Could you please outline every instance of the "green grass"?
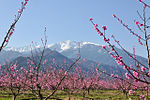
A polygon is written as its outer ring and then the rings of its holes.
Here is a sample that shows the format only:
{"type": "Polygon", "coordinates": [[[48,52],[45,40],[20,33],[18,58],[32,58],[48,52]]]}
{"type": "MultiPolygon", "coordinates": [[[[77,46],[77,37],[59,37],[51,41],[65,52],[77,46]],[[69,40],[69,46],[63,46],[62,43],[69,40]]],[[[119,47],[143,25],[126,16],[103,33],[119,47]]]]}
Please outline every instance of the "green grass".
{"type": "MultiPolygon", "coordinates": [[[[86,100],[94,99],[95,100],[99,99],[100,100],[126,100],[126,98],[124,94],[119,91],[115,90],[90,90],[90,94],[88,96],[88,92],[83,90],[81,90],[77,93],[71,94],[70,95],[66,92],[59,90],[58,90],[53,97],[54,98],[58,98],[68,100],[70,96],[71,100],[80,100],[84,98],[86,100]],[[83,94],[83,93],[85,93],[84,97],[83,94]]],[[[9,91],[8,90],[6,94],[6,91],[0,91],[0,100],[13,100],[13,94],[12,96],[9,92],[8,94],[9,91]]],[[[32,100],[39,100],[37,99],[32,99],[31,98],[35,98],[32,94],[31,92],[25,91],[25,93],[21,95],[20,94],[17,98],[17,100],[23,99],[27,99],[29,98],[32,100]]],[[[133,99],[131,100],[136,100],[138,99],[140,94],[145,92],[137,91],[135,92],[138,94],[134,95],[131,95],[128,97],[133,99]]],[[[53,91],[44,90],[46,91],[43,90],[43,94],[46,96],[47,95],[51,92],[53,91]]]]}

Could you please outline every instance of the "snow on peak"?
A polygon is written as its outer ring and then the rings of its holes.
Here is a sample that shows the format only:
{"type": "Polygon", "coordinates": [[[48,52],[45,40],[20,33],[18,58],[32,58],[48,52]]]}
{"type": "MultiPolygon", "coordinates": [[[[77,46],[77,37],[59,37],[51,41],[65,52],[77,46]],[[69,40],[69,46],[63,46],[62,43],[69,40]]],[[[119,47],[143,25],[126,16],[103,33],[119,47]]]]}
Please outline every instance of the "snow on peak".
{"type": "Polygon", "coordinates": [[[62,50],[66,50],[71,48],[71,44],[70,41],[66,41],[61,43],[59,44],[61,44],[61,48],[62,50]]]}
{"type": "MultiPolygon", "coordinates": [[[[85,41],[80,42],[68,40],[65,41],[56,43],[54,43],[47,45],[47,48],[49,48],[53,50],[57,50],[58,52],[62,52],[69,49],[75,49],[79,48],[79,42],[80,44],[81,49],[83,47],[81,46],[87,45],[91,44],[90,45],[100,46],[101,45],[90,42],[83,42],[85,41]]],[[[31,47],[29,46],[26,46],[18,48],[12,47],[8,47],[4,49],[7,51],[14,51],[23,52],[27,52],[31,51],[31,47]]],[[[34,46],[36,47],[32,47],[32,50],[36,48],[41,48],[41,46],[39,45],[34,46]]]]}
{"type": "Polygon", "coordinates": [[[31,50],[30,46],[25,46],[23,47],[18,48],[12,47],[7,47],[3,50],[9,51],[13,51],[22,52],[32,51],[31,50]]]}
{"type": "Polygon", "coordinates": [[[90,42],[82,42],[84,41],[80,42],[75,41],[67,40],[66,41],[55,43],[57,44],[52,44],[48,45],[48,48],[52,49],[56,49],[57,51],[62,52],[69,49],[75,49],[79,48],[79,43],[80,43],[80,47],[84,46],[85,45],[90,45],[88,44],[92,45],[99,46],[101,45],[90,42]]]}
{"type": "Polygon", "coordinates": [[[28,52],[36,48],[41,48],[41,46],[39,45],[34,46],[36,47],[27,46],[15,48],[16,47],[8,47],[4,48],[4,50],[9,51],[14,51],[22,53],[24,52],[28,52]]]}
{"type": "Polygon", "coordinates": [[[77,42],[75,41],[67,40],[63,42],[60,42],[61,48],[62,51],[74,48],[74,47],[78,46],[77,42]]]}
{"type": "Polygon", "coordinates": [[[82,46],[90,44],[97,46],[101,46],[100,45],[95,43],[89,42],[82,42],[80,43],[81,45],[82,46]]]}
{"type": "Polygon", "coordinates": [[[46,47],[50,48],[55,45],[53,42],[52,44],[50,44],[46,47]]]}
{"type": "Polygon", "coordinates": [[[67,41],[60,42],[53,44],[55,43],[48,45],[48,49],[49,48],[53,50],[54,49],[55,51],[55,49],[60,52],[70,49],[75,48],[73,47],[77,46],[77,42],[69,40],[65,40],[67,41]]]}

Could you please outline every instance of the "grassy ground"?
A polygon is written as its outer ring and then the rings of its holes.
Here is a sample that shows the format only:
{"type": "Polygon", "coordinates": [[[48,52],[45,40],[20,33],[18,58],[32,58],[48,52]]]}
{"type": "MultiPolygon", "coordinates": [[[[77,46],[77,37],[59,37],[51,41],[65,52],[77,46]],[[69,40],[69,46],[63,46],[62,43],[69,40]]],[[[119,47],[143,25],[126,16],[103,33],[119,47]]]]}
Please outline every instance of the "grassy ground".
{"type": "MultiPolygon", "coordinates": [[[[90,94],[89,95],[87,91],[80,91],[76,93],[72,94],[69,95],[65,90],[65,92],[63,91],[59,91],[61,90],[57,91],[55,95],[54,94],[53,98],[57,98],[65,100],[69,100],[69,97],[72,100],[82,100],[84,97],[84,100],[93,100],[91,99],[98,100],[127,100],[124,94],[119,91],[115,90],[90,90],[90,94]]],[[[10,94],[12,93],[7,93],[4,91],[0,91],[0,100],[13,100],[13,95],[10,94]]],[[[32,93],[25,91],[27,92],[23,94],[18,96],[17,99],[18,100],[25,99],[29,99],[30,97],[30,100],[39,100],[37,99],[33,99],[35,98],[32,94],[32,93]]],[[[142,93],[140,92],[138,90],[136,95],[130,95],[128,98],[128,100],[129,100],[130,97],[133,100],[138,100],[139,97],[139,93],[142,93]]],[[[44,94],[46,95],[51,91],[44,91],[44,94]]]]}

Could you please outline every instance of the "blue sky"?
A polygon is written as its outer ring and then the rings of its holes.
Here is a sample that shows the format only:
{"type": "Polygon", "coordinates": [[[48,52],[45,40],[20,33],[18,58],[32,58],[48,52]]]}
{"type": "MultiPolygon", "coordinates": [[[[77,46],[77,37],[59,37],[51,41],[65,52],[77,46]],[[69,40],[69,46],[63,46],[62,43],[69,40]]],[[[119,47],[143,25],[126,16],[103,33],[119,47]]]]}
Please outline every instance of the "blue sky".
{"type": "MultiPolygon", "coordinates": [[[[93,27],[89,21],[89,18],[92,17],[97,24],[101,27],[101,26],[106,25],[108,29],[108,36],[114,35],[123,45],[126,49],[132,52],[132,47],[135,46],[136,48],[136,53],[139,55],[146,56],[146,50],[142,47],[138,45],[137,38],[130,35],[130,33],[115,20],[112,16],[112,14],[115,14],[121,18],[121,19],[135,30],[137,30],[136,26],[133,21],[138,19],[136,11],[139,10],[140,12],[142,11],[141,7],[143,6],[135,0],[29,0],[29,2],[21,18],[17,24],[15,30],[15,32],[12,37],[8,46],[19,47],[30,45],[32,41],[41,43],[40,42],[41,37],[43,37],[44,27],[46,26],[47,28],[48,44],[68,40],[83,41],[87,41],[97,43],[104,45],[104,43],[100,37],[97,34],[93,28],[93,27]]],[[[20,4],[21,0],[2,0],[0,4],[0,10],[1,14],[0,19],[0,40],[2,40],[12,21],[14,19],[14,15],[20,7],[20,4]]]]}

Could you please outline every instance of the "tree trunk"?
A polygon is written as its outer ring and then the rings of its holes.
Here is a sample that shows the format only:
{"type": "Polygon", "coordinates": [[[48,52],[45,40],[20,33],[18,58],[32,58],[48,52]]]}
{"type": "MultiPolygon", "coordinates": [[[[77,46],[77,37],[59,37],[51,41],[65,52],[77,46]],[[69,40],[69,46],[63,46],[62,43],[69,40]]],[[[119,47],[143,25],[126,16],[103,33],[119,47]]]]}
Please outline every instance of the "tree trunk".
{"type": "Polygon", "coordinates": [[[90,95],[90,89],[88,89],[88,95],[90,95]]]}
{"type": "Polygon", "coordinates": [[[40,93],[39,98],[41,100],[43,100],[43,97],[40,93]]]}
{"type": "Polygon", "coordinates": [[[14,96],[13,100],[16,100],[17,96],[18,95],[14,95],[14,96]]]}

